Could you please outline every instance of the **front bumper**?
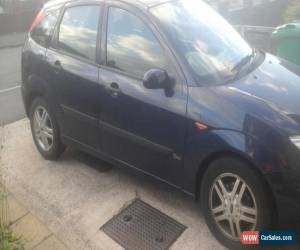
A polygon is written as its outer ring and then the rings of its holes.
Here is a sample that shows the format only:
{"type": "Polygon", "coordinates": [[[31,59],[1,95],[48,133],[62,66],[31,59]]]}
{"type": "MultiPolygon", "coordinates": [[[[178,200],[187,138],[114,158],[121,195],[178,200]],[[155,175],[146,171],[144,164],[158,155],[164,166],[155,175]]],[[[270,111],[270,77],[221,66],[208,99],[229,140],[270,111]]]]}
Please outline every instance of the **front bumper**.
{"type": "Polygon", "coordinates": [[[278,218],[278,227],[284,227],[288,226],[293,227],[293,228],[298,227],[298,231],[300,228],[300,205],[299,201],[287,196],[278,196],[276,200],[277,204],[278,218]]]}
{"type": "Polygon", "coordinates": [[[272,174],[271,183],[272,181],[273,190],[276,202],[278,215],[279,225],[283,224],[287,222],[295,223],[300,226],[300,153],[299,149],[290,148],[285,164],[281,164],[282,171],[278,173],[272,174]]]}

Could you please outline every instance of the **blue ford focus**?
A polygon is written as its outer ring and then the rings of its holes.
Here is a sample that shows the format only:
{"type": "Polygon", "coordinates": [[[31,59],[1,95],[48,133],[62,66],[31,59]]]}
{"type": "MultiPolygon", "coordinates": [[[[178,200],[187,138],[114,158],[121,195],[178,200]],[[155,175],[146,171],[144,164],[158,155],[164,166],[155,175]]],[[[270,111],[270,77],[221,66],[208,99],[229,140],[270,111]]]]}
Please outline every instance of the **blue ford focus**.
{"type": "Polygon", "coordinates": [[[27,114],[30,119],[33,138],[36,146],[45,159],[56,160],[67,146],[72,146],[112,163],[150,176],[179,189],[198,200],[210,229],[217,239],[229,248],[238,248],[241,231],[271,229],[275,220],[291,215],[290,210],[299,211],[300,191],[300,68],[281,59],[250,47],[231,26],[202,1],[179,0],[169,1],[161,0],[121,1],[83,0],[65,1],[49,1],[39,13],[32,25],[22,53],[22,93],[27,114]]]}

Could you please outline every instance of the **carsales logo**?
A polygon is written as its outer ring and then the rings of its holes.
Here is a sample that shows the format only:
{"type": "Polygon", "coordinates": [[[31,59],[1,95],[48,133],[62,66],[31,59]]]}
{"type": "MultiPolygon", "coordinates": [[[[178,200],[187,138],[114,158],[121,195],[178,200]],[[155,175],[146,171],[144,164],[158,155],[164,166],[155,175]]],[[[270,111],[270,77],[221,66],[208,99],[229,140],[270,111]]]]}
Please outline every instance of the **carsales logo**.
{"type": "Polygon", "coordinates": [[[240,239],[242,244],[247,245],[258,245],[259,243],[259,232],[257,231],[245,231],[241,233],[240,239]]]}

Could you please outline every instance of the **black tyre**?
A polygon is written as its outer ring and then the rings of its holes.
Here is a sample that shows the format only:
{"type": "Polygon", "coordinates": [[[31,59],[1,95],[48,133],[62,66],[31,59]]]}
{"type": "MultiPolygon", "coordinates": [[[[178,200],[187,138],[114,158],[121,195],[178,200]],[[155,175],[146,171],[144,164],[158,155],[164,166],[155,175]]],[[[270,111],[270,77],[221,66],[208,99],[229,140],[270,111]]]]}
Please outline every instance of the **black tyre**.
{"type": "Polygon", "coordinates": [[[58,124],[52,111],[45,99],[41,97],[36,97],[33,101],[31,105],[30,112],[30,119],[31,129],[34,141],[37,148],[44,158],[50,160],[56,160],[64,151],[65,147],[61,142],[58,124]]]}
{"type": "Polygon", "coordinates": [[[262,230],[266,230],[270,228],[272,216],[271,211],[271,200],[267,188],[253,169],[242,161],[238,159],[228,157],[216,160],[209,166],[203,177],[200,193],[202,210],[209,228],[213,234],[222,244],[230,249],[241,249],[250,247],[240,243],[240,233],[243,231],[262,230]]]}

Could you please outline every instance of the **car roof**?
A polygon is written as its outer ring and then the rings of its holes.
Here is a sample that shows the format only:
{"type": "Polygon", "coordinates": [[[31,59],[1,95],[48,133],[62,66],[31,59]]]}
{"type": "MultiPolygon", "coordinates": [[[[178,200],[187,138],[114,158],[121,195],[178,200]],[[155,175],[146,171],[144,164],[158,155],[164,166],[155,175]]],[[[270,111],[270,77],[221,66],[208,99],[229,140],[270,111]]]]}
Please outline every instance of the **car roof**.
{"type": "Polygon", "coordinates": [[[44,5],[43,7],[46,9],[51,8],[57,6],[63,5],[63,4],[71,1],[67,0],[49,0],[51,1],[47,1],[44,5]]]}
{"type": "MultiPolygon", "coordinates": [[[[119,0],[119,2],[123,2],[142,8],[149,8],[158,5],[168,2],[177,1],[175,0],[119,0]]],[[[58,5],[62,5],[69,2],[78,2],[83,0],[51,0],[47,2],[46,2],[44,6],[46,8],[50,8],[58,5]]],[[[106,0],[104,0],[97,0],[102,2],[106,0]]]]}
{"type": "MultiPolygon", "coordinates": [[[[145,7],[148,8],[158,5],[168,2],[172,2],[172,0],[121,0],[124,2],[125,2],[135,5],[140,5],[145,7]]],[[[176,0],[173,0],[174,1],[176,0]]]]}

